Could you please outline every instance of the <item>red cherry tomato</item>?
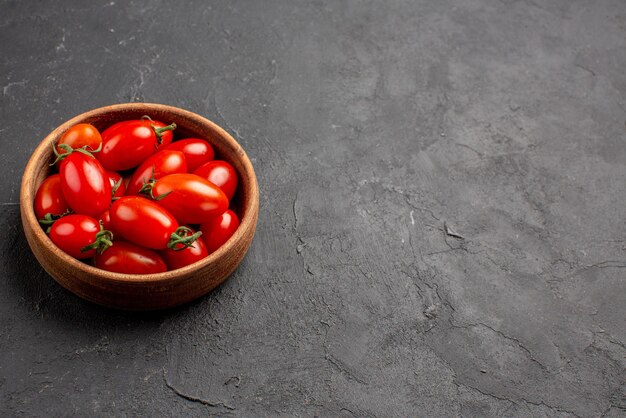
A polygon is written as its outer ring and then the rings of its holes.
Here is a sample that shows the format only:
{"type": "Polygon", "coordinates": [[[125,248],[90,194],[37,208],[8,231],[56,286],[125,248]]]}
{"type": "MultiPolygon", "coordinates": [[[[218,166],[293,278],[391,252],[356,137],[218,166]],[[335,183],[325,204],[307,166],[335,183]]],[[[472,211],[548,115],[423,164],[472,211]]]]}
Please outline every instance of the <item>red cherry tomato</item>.
{"type": "Polygon", "coordinates": [[[62,191],[66,201],[71,209],[76,213],[92,216],[96,217],[109,207],[111,200],[111,187],[109,179],[102,165],[92,156],[77,151],[71,153],[61,161],[60,170],[60,176],[62,191]]]}
{"type": "Polygon", "coordinates": [[[134,244],[122,241],[115,241],[113,245],[106,251],[100,255],[96,255],[94,261],[95,267],[108,271],[129,274],[148,274],[165,272],[167,268],[166,264],[160,255],[154,251],[134,245],[134,244]]]}
{"type": "Polygon", "coordinates": [[[60,153],[66,152],[58,145],[62,144],[66,144],[75,149],[87,146],[87,150],[90,151],[97,150],[100,146],[102,142],[102,138],[100,133],[93,125],[81,123],[73,126],[65,132],[57,144],[57,151],[60,153]]]}
{"type": "Polygon", "coordinates": [[[125,196],[114,202],[110,209],[111,225],[116,234],[130,242],[151,249],[164,249],[176,242],[180,242],[189,244],[196,240],[199,235],[183,237],[179,234],[187,227],[180,227],[175,218],[165,209],[158,204],[145,198],[137,196],[125,196]]]}
{"type": "Polygon", "coordinates": [[[225,193],[230,201],[233,197],[237,187],[238,181],[237,175],[235,169],[227,162],[219,160],[215,160],[204,164],[194,171],[194,174],[198,175],[210,181],[221,189],[225,193]]]}
{"type": "Polygon", "coordinates": [[[111,211],[107,210],[101,214],[98,219],[103,228],[103,229],[111,231],[115,236],[115,232],[111,222],[110,212],[111,211]]]}
{"type": "Polygon", "coordinates": [[[200,228],[203,234],[202,237],[210,254],[217,250],[220,247],[235,233],[240,224],[239,218],[233,211],[229,209],[219,216],[211,219],[203,223],[200,228]]]}
{"type": "Polygon", "coordinates": [[[55,221],[50,230],[50,238],[58,247],[71,256],[80,259],[92,257],[96,254],[97,250],[103,251],[111,244],[110,239],[110,235],[106,236],[101,245],[98,235],[101,230],[99,222],[93,218],[85,215],[76,214],[72,214],[55,221]],[[94,248],[84,248],[93,245],[94,248]]]}
{"type": "Polygon", "coordinates": [[[34,203],[34,210],[37,218],[41,221],[48,213],[52,216],[60,216],[69,210],[69,206],[66,201],[62,193],[61,182],[59,174],[54,174],[44,180],[38,189],[35,196],[34,203]]]}
{"type": "Polygon", "coordinates": [[[112,190],[113,196],[111,197],[120,197],[124,196],[126,189],[125,182],[121,175],[116,172],[112,171],[106,170],[106,173],[109,179],[112,190]]]}
{"type": "Polygon", "coordinates": [[[207,162],[213,160],[214,156],[214,149],[208,142],[202,139],[194,138],[188,138],[173,142],[163,149],[181,151],[185,155],[188,171],[192,172],[198,168],[198,167],[207,162]]]}
{"type": "Polygon", "coordinates": [[[150,156],[156,152],[159,147],[168,145],[172,140],[173,135],[171,131],[177,126],[173,124],[166,126],[161,122],[147,119],[143,120],[132,120],[116,123],[102,132],[102,149],[97,155],[98,159],[107,170],[118,171],[132,168],[140,164],[150,156]]]}
{"type": "Polygon", "coordinates": [[[210,218],[223,213],[228,207],[229,202],[225,194],[216,186],[208,180],[193,174],[180,173],[165,176],[155,182],[151,192],[153,197],[158,199],[158,204],[169,211],[181,224],[199,224],[210,218]]]}
{"type": "MultiPolygon", "coordinates": [[[[194,263],[204,258],[208,255],[207,249],[202,239],[198,239],[190,246],[186,248],[182,248],[182,246],[175,247],[182,249],[175,250],[169,248],[160,252],[160,255],[164,258],[169,270],[181,268],[194,263]]],[[[193,233],[192,229],[189,233],[193,233]]]]}
{"type": "Polygon", "coordinates": [[[185,155],[182,152],[173,150],[161,150],[144,161],[137,169],[131,178],[126,191],[126,195],[137,195],[140,191],[143,185],[148,182],[151,178],[158,179],[168,174],[179,173],[187,173],[187,167],[185,155]]]}

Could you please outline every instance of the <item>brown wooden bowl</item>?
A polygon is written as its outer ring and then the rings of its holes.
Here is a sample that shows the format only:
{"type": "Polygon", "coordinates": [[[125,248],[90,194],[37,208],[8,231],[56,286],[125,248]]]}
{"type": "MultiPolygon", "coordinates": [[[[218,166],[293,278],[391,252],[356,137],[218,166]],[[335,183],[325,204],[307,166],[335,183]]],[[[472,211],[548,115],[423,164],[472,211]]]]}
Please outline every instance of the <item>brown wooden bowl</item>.
{"type": "Polygon", "coordinates": [[[20,194],[21,216],[26,238],[35,256],[47,272],[61,285],[82,298],[109,307],[128,310],[156,310],[183,304],[204,295],[226,280],[243,259],[253,239],[258,217],[259,191],[253,166],[241,146],[223,129],[214,123],[194,113],[166,105],[142,103],[128,103],[98,108],[79,115],[62,124],[51,132],[34,151],[24,171],[20,194]],[[158,274],[128,275],[101,270],[73,258],[58,248],[49,238],[39,224],[33,209],[34,197],[39,186],[51,171],[49,164],[52,160],[52,146],[70,126],[80,123],[91,123],[100,130],[120,121],[140,118],[143,114],[167,123],[175,122],[178,127],[175,132],[175,138],[188,137],[200,137],[210,142],[215,149],[217,156],[233,165],[239,176],[238,189],[232,201],[241,222],[237,231],[222,247],[204,259],[183,268],[158,274]]]}

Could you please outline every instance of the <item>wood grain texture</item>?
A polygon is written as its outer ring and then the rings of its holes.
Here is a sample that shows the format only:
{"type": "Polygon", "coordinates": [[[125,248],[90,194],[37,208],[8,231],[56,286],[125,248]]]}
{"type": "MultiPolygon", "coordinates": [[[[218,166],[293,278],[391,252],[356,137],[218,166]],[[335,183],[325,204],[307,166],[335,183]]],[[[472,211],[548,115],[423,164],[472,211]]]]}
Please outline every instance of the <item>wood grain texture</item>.
{"type": "Polygon", "coordinates": [[[253,238],[258,218],[259,194],[255,173],[251,163],[241,146],[224,130],[212,122],[194,113],[170,106],[144,103],[132,103],[104,107],[84,113],[62,124],[50,133],[34,151],[23,174],[20,196],[20,204],[22,223],[27,240],[35,256],[47,272],[64,287],[83,298],[108,307],[130,310],[150,310],[168,308],[188,302],[207,293],[227,279],[243,259],[253,238]],[[213,145],[218,155],[235,167],[239,176],[239,187],[232,201],[241,220],[241,225],[231,239],[214,253],[202,260],[184,268],[157,274],[141,275],[128,275],[101,270],[74,259],[55,246],[37,222],[32,203],[37,189],[50,170],[49,165],[52,155],[51,147],[67,129],[78,123],[91,123],[101,130],[119,121],[138,118],[149,114],[153,119],[177,123],[177,134],[205,138],[213,145]]]}

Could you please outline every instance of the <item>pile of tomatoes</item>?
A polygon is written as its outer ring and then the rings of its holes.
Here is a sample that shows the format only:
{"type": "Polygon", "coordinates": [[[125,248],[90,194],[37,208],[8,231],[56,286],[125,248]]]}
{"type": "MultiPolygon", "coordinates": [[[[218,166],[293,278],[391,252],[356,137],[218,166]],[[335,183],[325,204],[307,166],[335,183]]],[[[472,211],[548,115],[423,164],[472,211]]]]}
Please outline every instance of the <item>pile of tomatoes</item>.
{"type": "Polygon", "coordinates": [[[52,148],[57,159],[50,165],[58,168],[58,172],[46,178],[37,191],[34,202],[35,214],[53,242],[66,253],[104,270],[129,274],[144,274],[157,273],[180,268],[200,260],[215,251],[231,237],[239,226],[238,216],[229,207],[236,190],[238,181],[235,169],[227,162],[215,159],[214,149],[206,140],[197,138],[185,138],[173,141],[176,124],[168,125],[145,116],[140,119],[119,122],[99,132],[92,124],[78,124],[70,128],[52,148]]]}

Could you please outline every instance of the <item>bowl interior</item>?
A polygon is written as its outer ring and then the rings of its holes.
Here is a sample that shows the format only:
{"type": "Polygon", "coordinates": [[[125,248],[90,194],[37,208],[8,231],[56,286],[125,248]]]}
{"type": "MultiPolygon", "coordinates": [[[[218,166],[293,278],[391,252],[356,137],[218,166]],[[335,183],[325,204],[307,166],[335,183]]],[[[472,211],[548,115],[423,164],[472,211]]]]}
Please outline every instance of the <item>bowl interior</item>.
{"type": "Polygon", "coordinates": [[[196,114],[185,110],[165,105],[141,103],[133,103],[110,106],[93,110],[80,115],[64,123],[51,132],[34,151],[25,171],[21,193],[21,200],[26,220],[32,226],[37,239],[41,240],[71,266],[91,274],[103,274],[110,280],[129,281],[133,282],[167,280],[178,275],[185,275],[211,263],[229,249],[229,245],[241,238],[243,229],[255,228],[258,209],[258,188],[253,168],[243,149],[230,135],[219,126],[196,114]],[[52,145],[56,143],[67,129],[78,123],[89,123],[94,125],[100,132],[115,123],[126,120],[139,118],[145,115],[167,124],[176,123],[177,128],[174,132],[174,140],[192,137],[205,139],[214,147],[217,159],[225,160],[233,166],[237,172],[239,181],[236,193],[231,202],[231,207],[240,218],[240,227],[230,240],[219,249],[204,259],[183,268],[162,273],[145,275],[127,275],[103,271],[73,258],[63,252],[51,241],[38,224],[32,205],[36,191],[46,177],[57,170],[49,165],[53,160],[52,145]]]}

